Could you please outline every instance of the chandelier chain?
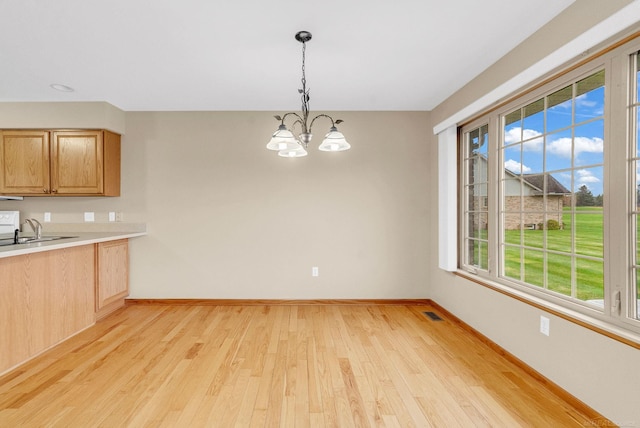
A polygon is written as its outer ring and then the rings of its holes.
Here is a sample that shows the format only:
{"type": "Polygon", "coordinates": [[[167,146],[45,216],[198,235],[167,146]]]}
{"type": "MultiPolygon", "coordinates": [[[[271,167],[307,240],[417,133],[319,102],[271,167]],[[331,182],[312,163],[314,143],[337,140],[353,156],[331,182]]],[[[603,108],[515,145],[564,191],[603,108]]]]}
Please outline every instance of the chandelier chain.
{"type": "Polygon", "coordinates": [[[302,76],[301,81],[302,85],[301,94],[302,105],[303,121],[303,132],[309,132],[306,126],[307,121],[309,112],[309,94],[306,88],[306,43],[302,41],[302,76]]]}

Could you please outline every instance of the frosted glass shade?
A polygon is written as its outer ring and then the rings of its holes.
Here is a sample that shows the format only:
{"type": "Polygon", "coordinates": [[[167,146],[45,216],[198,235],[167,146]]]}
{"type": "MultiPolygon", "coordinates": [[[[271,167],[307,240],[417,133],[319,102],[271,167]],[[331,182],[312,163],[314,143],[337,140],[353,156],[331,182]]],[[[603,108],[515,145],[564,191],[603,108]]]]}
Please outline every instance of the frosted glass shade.
{"type": "Polygon", "coordinates": [[[294,158],[307,156],[307,152],[301,145],[296,143],[297,148],[291,149],[287,149],[279,151],[278,154],[279,156],[284,157],[294,158]]]}
{"type": "Polygon", "coordinates": [[[287,150],[295,150],[299,145],[295,137],[284,125],[280,125],[278,129],[274,132],[270,141],[266,146],[267,149],[272,150],[280,151],[287,150]]]}
{"type": "Polygon", "coordinates": [[[336,129],[336,127],[332,127],[319,147],[319,150],[324,151],[342,151],[349,150],[351,147],[349,143],[346,140],[343,134],[336,129]]]}

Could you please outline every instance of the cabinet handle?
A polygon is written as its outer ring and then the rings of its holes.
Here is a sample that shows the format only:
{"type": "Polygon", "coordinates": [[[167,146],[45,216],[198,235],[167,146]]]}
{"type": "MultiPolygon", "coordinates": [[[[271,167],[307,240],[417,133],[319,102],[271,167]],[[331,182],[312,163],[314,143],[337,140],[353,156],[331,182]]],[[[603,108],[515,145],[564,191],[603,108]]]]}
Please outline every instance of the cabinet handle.
{"type": "Polygon", "coordinates": [[[43,188],[43,193],[47,193],[49,191],[45,188],[43,188]]]}
{"type": "Polygon", "coordinates": [[[52,189],[52,193],[57,193],[57,189],[52,189]]]}

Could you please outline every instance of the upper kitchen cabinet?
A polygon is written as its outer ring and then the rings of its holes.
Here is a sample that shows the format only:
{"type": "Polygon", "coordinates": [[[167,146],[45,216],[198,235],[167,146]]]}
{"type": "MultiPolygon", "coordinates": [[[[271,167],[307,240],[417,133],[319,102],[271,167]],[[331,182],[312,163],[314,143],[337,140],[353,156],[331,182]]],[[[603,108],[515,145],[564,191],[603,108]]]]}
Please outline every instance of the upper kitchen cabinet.
{"type": "Polygon", "coordinates": [[[52,135],[51,148],[51,191],[60,195],[95,195],[120,196],[120,136],[108,131],[53,131],[52,135]]]}
{"type": "Polygon", "coordinates": [[[28,195],[93,196],[97,195],[110,196],[120,196],[120,135],[104,130],[54,130],[52,131],[0,131],[0,193],[10,195],[28,195]]]}
{"type": "Polygon", "coordinates": [[[26,195],[35,194],[46,194],[50,192],[50,158],[49,131],[0,131],[0,194],[26,195]]]}

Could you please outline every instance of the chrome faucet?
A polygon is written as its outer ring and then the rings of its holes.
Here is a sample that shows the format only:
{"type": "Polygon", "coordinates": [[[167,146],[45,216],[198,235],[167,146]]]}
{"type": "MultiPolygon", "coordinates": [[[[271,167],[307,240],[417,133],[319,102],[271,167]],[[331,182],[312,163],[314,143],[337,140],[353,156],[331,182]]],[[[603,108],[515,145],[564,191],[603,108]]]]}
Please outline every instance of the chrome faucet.
{"type": "Polygon", "coordinates": [[[27,219],[25,220],[29,225],[33,231],[36,239],[41,239],[42,237],[42,226],[40,222],[33,218],[31,219],[27,219]]]}

